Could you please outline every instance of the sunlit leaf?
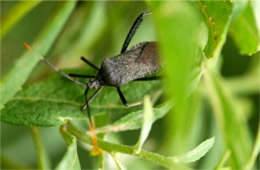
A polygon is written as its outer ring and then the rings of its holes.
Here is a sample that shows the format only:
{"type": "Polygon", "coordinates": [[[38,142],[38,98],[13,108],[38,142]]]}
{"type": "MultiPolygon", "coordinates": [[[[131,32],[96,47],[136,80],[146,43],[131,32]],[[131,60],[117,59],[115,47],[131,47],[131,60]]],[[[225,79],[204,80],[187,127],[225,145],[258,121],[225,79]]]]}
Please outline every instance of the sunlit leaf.
{"type": "MultiPolygon", "coordinates": [[[[190,134],[189,129],[183,128],[183,125],[187,123],[187,118],[191,113],[188,112],[188,108],[189,98],[187,98],[188,94],[191,94],[198,84],[200,80],[200,69],[194,70],[200,65],[202,56],[198,54],[201,49],[201,43],[197,42],[200,40],[198,36],[201,30],[201,18],[194,3],[185,1],[153,1],[148,3],[150,5],[156,25],[159,43],[159,49],[163,63],[165,67],[165,76],[167,80],[165,91],[165,95],[173,101],[175,105],[171,113],[166,120],[167,124],[167,139],[166,144],[163,145],[167,150],[171,154],[181,153],[187,149],[186,141],[187,143],[189,141],[187,136],[190,134]],[[193,81],[197,79],[197,82],[193,81]]],[[[191,122],[195,119],[189,119],[191,122]]]]}
{"type": "Polygon", "coordinates": [[[144,100],[144,104],[143,119],[143,124],[139,138],[135,146],[135,153],[140,153],[141,150],[143,145],[147,138],[150,132],[153,122],[153,108],[152,103],[149,97],[150,96],[145,96],[144,100]]]}
{"type": "Polygon", "coordinates": [[[194,162],[198,160],[204,156],[205,156],[205,155],[213,146],[215,139],[214,137],[211,138],[206,140],[199,145],[197,147],[190,151],[180,156],[174,157],[173,158],[174,161],[182,163],[187,163],[194,162]]]}

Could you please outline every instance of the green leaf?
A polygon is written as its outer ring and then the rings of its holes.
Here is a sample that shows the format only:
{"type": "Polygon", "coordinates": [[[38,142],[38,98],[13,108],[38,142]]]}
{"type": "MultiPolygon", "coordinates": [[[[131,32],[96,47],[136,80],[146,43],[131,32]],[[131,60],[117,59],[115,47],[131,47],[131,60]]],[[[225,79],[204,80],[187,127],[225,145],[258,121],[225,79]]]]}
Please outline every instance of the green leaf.
{"type": "MultiPolygon", "coordinates": [[[[141,110],[134,112],[130,113],[125,116],[121,118],[117,121],[110,125],[104,126],[106,127],[99,128],[95,130],[96,133],[100,133],[117,132],[122,131],[133,130],[141,128],[143,124],[144,119],[143,110],[141,110]]],[[[158,119],[162,118],[163,117],[169,112],[172,107],[172,105],[168,103],[165,103],[158,106],[153,109],[153,118],[152,122],[154,122],[158,119]]]]}
{"type": "Polygon", "coordinates": [[[222,47],[225,41],[227,32],[231,18],[233,3],[231,0],[217,1],[203,1],[199,0],[197,2],[201,12],[204,18],[204,20],[208,28],[208,41],[206,46],[204,50],[206,57],[210,58],[219,56],[222,47]]]}
{"type": "Polygon", "coordinates": [[[55,169],[58,170],[65,170],[63,169],[70,170],[79,170],[81,169],[80,164],[77,153],[77,145],[76,138],[66,131],[66,126],[62,126],[64,127],[61,127],[61,133],[68,145],[68,147],[66,152],[62,159],[55,169]]]}
{"type": "MultiPolygon", "coordinates": [[[[62,124],[71,119],[87,119],[86,113],[79,110],[84,103],[84,93],[85,87],[79,86],[61,77],[55,77],[28,87],[21,91],[7,103],[5,108],[1,112],[1,121],[17,125],[34,126],[53,126],[62,124]]],[[[90,105],[90,111],[92,115],[99,114],[122,113],[128,113],[141,107],[142,106],[128,108],[123,105],[119,97],[115,88],[109,87],[105,87],[101,93],[96,97],[90,105]]],[[[129,103],[141,100],[145,94],[156,94],[160,86],[160,82],[133,82],[121,87],[129,103]]]]}
{"type": "Polygon", "coordinates": [[[16,63],[12,69],[1,81],[1,85],[0,94],[1,98],[0,103],[0,109],[2,109],[7,102],[21,89],[21,87],[27,79],[35,66],[38,62],[40,58],[40,55],[45,55],[48,51],[52,45],[54,41],[58,35],[70,14],[73,10],[76,2],[74,1],[70,1],[61,3],[59,8],[52,18],[48,25],[43,30],[32,47],[32,50],[26,52],[16,63]]]}
{"type": "Polygon", "coordinates": [[[205,70],[204,75],[207,91],[207,96],[213,108],[215,115],[217,123],[222,133],[223,139],[226,145],[226,150],[230,150],[232,154],[230,158],[230,163],[234,169],[239,169],[243,168],[246,162],[249,158],[250,153],[249,153],[252,147],[252,142],[250,137],[248,128],[245,120],[239,118],[239,114],[241,114],[235,104],[235,100],[233,98],[222,80],[216,74],[209,70],[205,70]]]}
{"type": "Polygon", "coordinates": [[[153,121],[153,109],[151,101],[149,96],[145,96],[144,100],[144,104],[143,119],[143,124],[139,138],[135,146],[135,153],[140,153],[141,150],[144,143],[148,137],[149,134],[152,127],[153,121]]]}
{"type": "Polygon", "coordinates": [[[240,15],[231,25],[230,31],[229,31],[241,54],[247,54],[251,55],[259,51],[260,47],[260,32],[258,26],[257,28],[257,23],[256,16],[254,16],[252,5],[250,1],[249,1],[247,5],[243,11],[240,15]]]}
{"type": "MultiPolygon", "coordinates": [[[[168,132],[166,135],[167,143],[163,145],[167,150],[167,152],[175,152],[171,154],[181,153],[187,149],[188,136],[190,135],[189,129],[183,128],[183,124],[187,124],[187,117],[191,114],[188,110],[189,106],[188,105],[190,98],[186,97],[191,94],[198,84],[200,80],[200,68],[196,70],[200,65],[202,60],[200,36],[201,30],[201,18],[194,3],[185,1],[149,1],[149,4],[153,13],[152,15],[154,18],[158,35],[158,39],[160,44],[159,49],[160,54],[165,67],[165,76],[167,80],[165,91],[165,95],[170,98],[175,105],[171,113],[166,120],[168,132]]],[[[189,120],[193,122],[193,119],[189,120]]]]}
{"type": "Polygon", "coordinates": [[[13,8],[12,6],[12,9],[8,11],[8,13],[3,16],[3,19],[1,19],[1,31],[0,38],[2,41],[5,36],[19,20],[29,12],[42,1],[40,0],[36,0],[34,1],[25,1],[17,2],[13,8]]]}
{"type": "Polygon", "coordinates": [[[174,157],[173,158],[173,159],[175,162],[186,163],[194,162],[198,160],[204,156],[213,146],[215,139],[214,137],[211,138],[206,140],[199,145],[197,147],[190,151],[180,156],[174,157]]]}

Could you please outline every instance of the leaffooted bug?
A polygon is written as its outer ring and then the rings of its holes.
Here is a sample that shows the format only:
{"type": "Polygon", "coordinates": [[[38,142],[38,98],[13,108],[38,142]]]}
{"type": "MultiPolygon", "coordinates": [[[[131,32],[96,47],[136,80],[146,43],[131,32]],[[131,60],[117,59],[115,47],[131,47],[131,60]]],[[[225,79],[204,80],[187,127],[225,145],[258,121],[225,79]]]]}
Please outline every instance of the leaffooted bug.
{"type": "MultiPolygon", "coordinates": [[[[136,31],[143,20],[144,16],[151,14],[149,10],[140,14],[135,21],[130,30],[123,44],[120,54],[114,57],[110,58],[106,58],[102,61],[101,68],[99,68],[83,57],[80,58],[91,67],[98,71],[97,76],[89,75],[72,74],[67,74],[57,68],[47,60],[43,56],[41,59],[54,70],[58,72],[68,79],[79,85],[87,87],[84,93],[85,99],[85,104],[81,107],[82,111],[87,109],[87,112],[90,123],[90,127],[94,149],[93,148],[94,153],[100,153],[101,151],[98,147],[94,131],[94,127],[92,121],[89,109],[89,104],[101,91],[104,86],[112,86],[116,88],[120,98],[122,102],[125,106],[135,106],[141,103],[137,103],[129,104],[128,103],[120,89],[120,86],[132,81],[153,80],[159,80],[161,76],[145,77],[159,70],[160,66],[159,61],[159,55],[156,42],[142,42],[138,44],[127,50],[127,48],[136,31]],[[72,77],[85,78],[90,78],[89,82],[87,83],[75,79],[72,77]],[[89,89],[96,89],[96,92],[89,98],[87,96],[89,89]]],[[[28,44],[24,45],[29,48],[28,44]]]]}

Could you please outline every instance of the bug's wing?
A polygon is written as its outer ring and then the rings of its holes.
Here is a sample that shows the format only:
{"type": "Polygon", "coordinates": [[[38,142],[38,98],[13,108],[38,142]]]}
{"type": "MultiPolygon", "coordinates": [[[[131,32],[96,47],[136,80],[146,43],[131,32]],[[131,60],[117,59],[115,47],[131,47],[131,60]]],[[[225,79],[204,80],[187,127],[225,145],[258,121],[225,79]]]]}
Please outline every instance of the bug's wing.
{"type": "Polygon", "coordinates": [[[139,55],[135,61],[136,64],[139,65],[140,65],[140,69],[145,73],[145,72],[149,72],[148,74],[153,72],[159,69],[160,64],[159,63],[159,55],[157,47],[157,43],[155,42],[150,42],[146,44],[145,45],[142,49],[139,55]],[[145,71],[146,70],[148,71],[145,71]]]}
{"type": "Polygon", "coordinates": [[[159,57],[155,42],[144,42],[136,45],[126,52],[115,57],[105,59],[102,64],[102,71],[105,82],[107,85],[118,86],[122,85],[136,79],[141,78],[154,72],[158,70],[159,68],[159,57]]]}

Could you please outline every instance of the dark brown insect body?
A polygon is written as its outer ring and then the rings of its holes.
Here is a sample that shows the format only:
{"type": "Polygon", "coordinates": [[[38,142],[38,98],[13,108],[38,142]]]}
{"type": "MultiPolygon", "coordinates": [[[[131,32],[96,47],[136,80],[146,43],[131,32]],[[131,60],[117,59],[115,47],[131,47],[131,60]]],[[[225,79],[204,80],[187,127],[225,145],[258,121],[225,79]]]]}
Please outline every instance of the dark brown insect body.
{"type": "Polygon", "coordinates": [[[156,42],[143,42],[134,46],[127,51],[117,56],[111,58],[107,58],[103,60],[102,64],[97,76],[97,80],[99,81],[100,86],[114,86],[118,87],[129,82],[146,76],[155,72],[160,68],[159,63],[159,57],[156,46],[156,42]]]}

